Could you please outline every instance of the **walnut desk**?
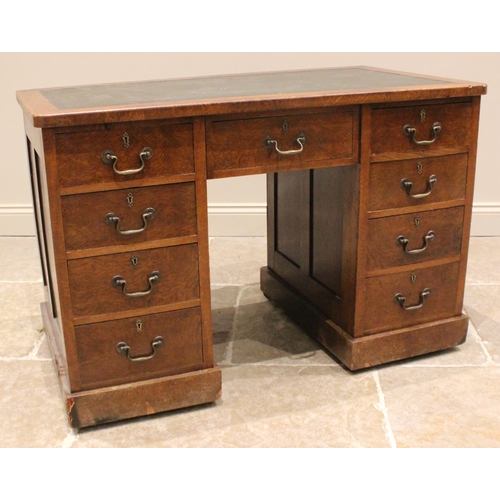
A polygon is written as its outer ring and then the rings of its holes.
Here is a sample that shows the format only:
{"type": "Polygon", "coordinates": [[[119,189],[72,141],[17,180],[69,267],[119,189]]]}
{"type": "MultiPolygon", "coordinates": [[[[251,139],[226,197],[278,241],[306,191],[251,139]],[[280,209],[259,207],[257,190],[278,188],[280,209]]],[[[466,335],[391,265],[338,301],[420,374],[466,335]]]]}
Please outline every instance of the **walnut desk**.
{"type": "Polygon", "coordinates": [[[282,308],[351,371],[448,348],[464,342],[469,319],[462,311],[472,205],[480,100],[486,85],[361,67],[355,67],[20,91],[16,94],[24,115],[45,296],[42,306],[43,320],[65,397],[70,424],[77,428],[215,401],[221,393],[221,372],[214,362],[212,345],[206,179],[266,173],[268,177],[268,266],[261,270],[262,292],[282,308]]]}

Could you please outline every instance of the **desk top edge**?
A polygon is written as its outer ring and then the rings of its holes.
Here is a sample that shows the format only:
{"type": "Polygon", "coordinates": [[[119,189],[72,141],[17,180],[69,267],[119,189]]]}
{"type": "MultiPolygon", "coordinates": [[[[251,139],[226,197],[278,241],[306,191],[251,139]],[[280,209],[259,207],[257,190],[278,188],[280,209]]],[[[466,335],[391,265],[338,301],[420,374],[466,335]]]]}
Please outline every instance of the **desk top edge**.
{"type": "Polygon", "coordinates": [[[486,94],[486,85],[481,83],[448,79],[362,66],[211,76],[204,77],[103,84],[17,91],[17,99],[31,123],[36,127],[61,127],[102,123],[223,114],[325,106],[333,106],[415,100],[478,96],[486,94]]]}

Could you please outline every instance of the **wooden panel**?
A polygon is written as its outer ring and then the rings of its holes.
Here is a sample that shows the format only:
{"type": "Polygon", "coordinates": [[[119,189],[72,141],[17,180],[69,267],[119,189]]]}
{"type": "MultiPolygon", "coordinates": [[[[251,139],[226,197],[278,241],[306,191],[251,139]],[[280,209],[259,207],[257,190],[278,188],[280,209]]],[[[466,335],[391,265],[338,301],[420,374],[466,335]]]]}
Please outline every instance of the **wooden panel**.
{"type": "Polygon", "coordinates": [[[346,244],[345,233],[351,238],[352,225],[358,219],[351,212],[357,213],[357,205],[354,201],[357,196],[358,170],[356,166],[309,170],[300,172],[285,172],[268,176],[268,263],[273,272],[310,301],[316,307],[343,327],[352,319],[352,304],[348,303],[353,284],[346,259],[352,258],[350,249],[346,244]]]}
{"type": "Polygon", "coordinates": [[[211,177],[216,177],[271,172],[355,163],[357,154],[357,108],[339,108],[320,113],[315,112],[243,119],[212,121],[208,130],[208,169],[211,177]],[[300,150],[300,145],[296,140],[302,134],[305,138],[303,151],[297,154],[281,154],[276,151],[275,146],[266,147],[266,138],[276,140],[278,149],[285,152],[300,150]]]}
{"type": "Polygon", "coordinates": [[[56,134],[56,142],[57,160],[60,186],[64,188],[74,186],[115,182],[119,184],[132,180],[137,181],[148,178],[162,178],[177,175],[194,173],[193,132],[192,123],[171,123],[167,121],[150,121],[146,122],[102,125],[82,130],[67,130],[56,134]],[[104,163],[101,158],[103,152],[110,149],[117,158],[116,170],[123,171],[140,169],[141,163],[139,154],[146,146],[153,150],[153,156],[146,161],[142,171],[131,175],[121,175],[114,172],[112,165],[104,163]],[[130,145],[127,147],[123,137],[126,132],[130,145]]]}
{"type": "Polygon", "coordinates": [[[217,367],[209,369],[199,370],[183,374],[152,379],[150,380],[69,394],[66,398],[66,404],[69,422],[72,427],[79,428],[92,426],[136,417],[145,416],[176,409],[214,402],[221,397],[221,370],[217,367]]]}
{"type": "Polygon", "coordinates": [[[419,207],[427,204],[455,200],[464,200],[467,175],[468,154],[420,158],[400,161],[373,163],[370,168],[370,192],[369,211],[374,211],[406,207],[419,207]],[[426,193],[429,189],[429,177],[434,175],[438,180],[432,188],[429,195],[423,198],[413,198],[401,184],[403,179],[409,180],[412,184],[410,193],[414,195],[426,193]]]}
{"type": "Polygon", "coordinates": [[[192,244],[141,251],[129,252],[90,258],[77,259],[68,262],[68,268],[74,317],[78,317],[112,313],[116,311],[132,310],[199,299],[199,284],[197,246],[192,244]],[[112,279],[119,274],[126,282],[126,291],[130,293],[149,290],[148,277],[155,271],[160,271],[161,279],[153,285],[153,291],[148,295],[141,297],[128,297],[123,294],[121,288],[112,287],[112,279]],[[138,257],[138,265],[135,269],[131,262],[133,256],[138,257]]]}
{"type": "Polygon", "coordinates": [[[364,324],[364,330],[366,334],[376,333],[387,330],[396,329],[457,316],[462,312],[456,312],[456,299],[459,274],[459,261],[447,265],[429,267],[413,271],[415,278],[412,283],[412,271],[368,278],[366,281],[367,285],[364,324]],[[406,299],[405,306],[413,306],[419,304],[421,300],[421,293],[426,289],[430,289],[430,294],[421,308],[408,311],[403,309],[395,299],[396,294],[402,294],[406,299]]]}
{"type": "Polygon", "coordinates": [[[344,187],[345,168],[339,167],[328,169],[318,169],[313,172],[311,210],[311,222],[312,226],[311,237],[312,246],[311,259],[312,263],[310,276],[337,295],[341,295],[342,256],[343,238],[343,203],[345,194],[344,187]]]}
{"type": "Polygon", "coordinates": [[[68,251],[118,245],[123,245],[196,234],[196,203],[194,183],[182,183],[155,187],[141,188],[67,196],[61,198],[66,246],[68,251]],[[143,215],[149,207],[155,210],[154,218],[146,218],[147,227],[144,231],[134,234],[119,234],[116,228],[116,223],[106,224],[106,214],[112,213],[119,217],[119,230],[124,231],[141,229],[144,225],[143,215]]]}
{"type": "Polygon", "coordinates": [[[132,382],[156,377],[176,374],[199,368],[203,362],[200,308],[195,308],[158,314],[148,315],[120,320],[75,327],[76,340],[82,385],[83,389],[97,388],[112,384],[132,382]],[[124,341],[130,348],[129,354],[132,358],[147,357],[154,353],[151,359],[140,361],[130,361],[126,355],[117,353],[116,345],[124,341]],[[164,344],[153,351],[151,344],[160,335],[164,340],[164,344]],[[140,327],[138,332],[137,321],[140,321],[140,327]]]}
{"type": "Polygon", "coordinates": [[[372,161],[378,161],[395,159],[407,157],[416,157],[448,152],[465,150],[471,143],[470,125],[472,110],[471,103],[456,103],[454,104],[426,105],[420,104],[413,106],[373,109],[371,147],[372,161]],[[428,141],[433,138],[432,127],[435,122],[440,122],[442,128],[435,141],[428,145],[416,145],[411,138],[403,133],[404,126],[409,125],[416,129],[415,140],[420,141],[428,141]]]}
{"type": "Polygon", "coordinates": [[[369,271],[397,266],[409,265],[421,262],[450,257],[459,257],[461,252],[463,217],[464,219],[464,206],[449,209],[420,212],[416,214],[407,214],[399,216],[379,218],[370,220],[368,224],[368,244],[367,267],[369,271]],[[414,254],[405,253],[404,246],[397,241],[401,235],[409,241],[405,248],[410,251],[426,248],[422,252],[414,254]],[[433,239],[426,242],[425,238],[431,232],[435,233],[433,239]]]}
{"type": "Polygon", "coordinates": [[[299,268],[301,265],[301,233],[299,229],[300,225],[301,213],[303,209],[302,190],[303,192],[303,174],[300,172],[289,172],[283,175],[277,175],[275,179],[276,185],[275,218],[275,231],[276,237],[275,246],[275,250],[299,268]]]}

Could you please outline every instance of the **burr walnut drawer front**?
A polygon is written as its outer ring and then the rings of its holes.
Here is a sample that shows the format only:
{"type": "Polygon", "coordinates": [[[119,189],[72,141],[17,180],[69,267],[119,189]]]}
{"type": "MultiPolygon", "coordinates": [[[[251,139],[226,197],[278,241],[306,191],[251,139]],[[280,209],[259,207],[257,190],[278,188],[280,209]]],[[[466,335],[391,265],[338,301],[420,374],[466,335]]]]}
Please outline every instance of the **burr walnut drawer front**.
{"type": "Polygon", "coordinates": [[[110,183],[165,177],[194,173],[193,127],[191,122],[148,121],[108,124],[90,127],[77,132],[70,130],[56,134],[56,148],[59,179],[61,187],[110,183]]]}
{"type": "Polygon", "coordinates": [[[465,199],[468,158],[467,154],[430,157],[399,161],[372,163],[370,167],[370,191],[369,210],[373,211],[423,205],[431,203],[465,199]]]}
{"type": "Polygon", "coordinates": [[[471,141],[470,126],[472,115],[472,105],[467,103],[429,105],[421,104],[413,106],[374,109],[372,113],[372,125],[371,154],[375,157],[394,153],[409,157],[423,155],[444,149],[461,149],[469,146],[471,141]]]}
{"type": "Polygon", "coordinates": [[[63,217],[65,241],[67,251],[158,240],[168,238],[196,235],[196,203],[194,182],[183,183],[86,194],[63,196],[61,201],[63,217]]]}
{"type": "Polygon", "coordinates": [[[79,326],[75,328],[76,344],[82,389],[91,389],[119,383],[127,383],[186,372],[200,368],[203,363],[201,316],[199,307],[180,310],[79,326]]]}
{"type": "Polygon", "coordinates": [[[368,246],[367,267],[368,271],[412,264],[421,262],[450,257],[459,256],[461,252],[462,232],[464,213],[463,206],[453,208],[415,213],[369,220],[368,227],[368,246]]]}
{"type": "Polygon", "coordinates": [[[73,314],[75,318],[167,305],[199,300],[198,252],[196,243],[141,251],[120,253],[103,256],[69,260],[68,268],[73,314]]]}
{"type": "Polygon", "coordinates": [[[457,293],[459,277],[459,261],[444,265],[428,267],[399,273],[368,278],[366,288],[365,317],[365,333],[370,334],[440,320],[461,314],[461,309],[457,310],[457,293]]]}
{"type": "Polygon", "coordinates": [[[286,170],[303,167],[309,164],[310,168],[322,166],[356,163],[358,154],[358,108],[337,108],[326,112],[320,112],[240,119],[215,119],[209,122],[207,129],[207,156],[209,177],[219,177],[286,170]]]}

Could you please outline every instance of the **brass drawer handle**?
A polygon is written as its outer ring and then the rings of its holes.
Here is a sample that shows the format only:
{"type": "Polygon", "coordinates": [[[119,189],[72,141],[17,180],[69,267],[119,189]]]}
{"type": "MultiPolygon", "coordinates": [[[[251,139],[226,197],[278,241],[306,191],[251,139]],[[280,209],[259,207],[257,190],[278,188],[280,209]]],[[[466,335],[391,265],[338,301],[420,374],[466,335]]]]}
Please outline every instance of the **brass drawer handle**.
{"type": "Polygon", "coordinates": [[[266,148],[271,148],[274,144],[275,151],[282,155],[288,155],[297,154],[302,152],[306,141],[306,138],[304,134],[300,134],[296,139],[301,149],[283,151],[278,148],[277,141],[270,138],[269,137],[265,139],[264,144],[266,148]]]}
{"type": "Polygon", "coordinates": [[[142,297],[150,294],[153,290],[153,285],[159,281],[161,277],[159,271],[153,271],[148,278],[149,285],[149,289],[145,291],[139,292],[126,292],[126,280],[122,277],[118,275],[114,277],[111,282],[112,286],[116,288],[121,288],[124,295],[128,297],[142,297]]]}
{"type": "Polygon", "coordinates": [[[105,223],[108,225],[115,225],[115,228],[119,235],[131,235],[140,233],[146,230],[147,224],[148,219],[151,220],[156,216],[156,211],[152,208],[147,208],[142,215],[143,223],[143,227],[138,229],[134,229],[124,230],[120,229],[120,218],[113,213],[108,213],[105,217],[105,223]]]}
{"type": "Polygon", "coordinates": [[[415,138],[416,132],[416,128],[412,127],[408,124],[403,127],[403,131],[404,135],[411,137],[414,143],[418,145],[429,145],[433,143],[436,139],[438,134],[441,132],[442,128],[441,124],[439,122],[435,122],[432,127],[433,138],[430,140],[425,140],[417,141],[415,138]]]}
{"type": "Polygon", "coordinates": [[[410,254],[418,254],[424,251],[427,247],[429,242],[433,241],[435,237],[434,231],[429,231],[423,239],[424,243],[423,247],[417,249],[409,250],[408,249],[409,240],[402,235],[397,238],[397,243],[402,246],[405,253],[410,254]]]}
{"type": "Polygon", "coordinates": [[[406,190],[408,195],[415,199],[419,199],[427,197],[431,192],[433,188],[437,182],[437,176],[433,174],[428,178],[427,185],[427,191],[423,193],[413,194],[411,192],[413,185],[411,181],[406,178],[401,180],[401,187],[406,190]]]}
{"type": "Polygon", "coordinates": [[[156,350],[164,345],[164,337],[158,336],[151,342],[152,352],[150,355],[138,357],[132,357],[130,354],[130,347],[127,343],[123,342],[118,343],[116,347],[117,352],[122,355],[126,355],[129,361],[136,362],[145,361],[151,359],[156,354],[156,350]]]}
{"type": "Polygon", "coordinates": [[[138,169],[134,169],[119,171],[116,167],[118,160],[117,156],[110,150],[106,150],[101,154],[101,160],[106,164],[112,164],[113,169],[116,174],[123,175],[130,175],[138,173],[143,170],[145,165],[145,161],[150,159],[153,155],[153,151],[150,147],[145,147],[140,151],[139,156],[141,164],[138,169]]]}
{"type": "Polygon", "coordinates": [[[424,304],[425,300],[430,296],[431,290],[427,288],[425,288],[420,294],[420,301],[418,304],[411,306],[405,306],[405,303],[406,299],[403,295],[399,293],[395,295],[395,299],[396,301],[400,306],[402,308],[406,311],[410,311],[415,310],[421,308],[424,304]]]}

